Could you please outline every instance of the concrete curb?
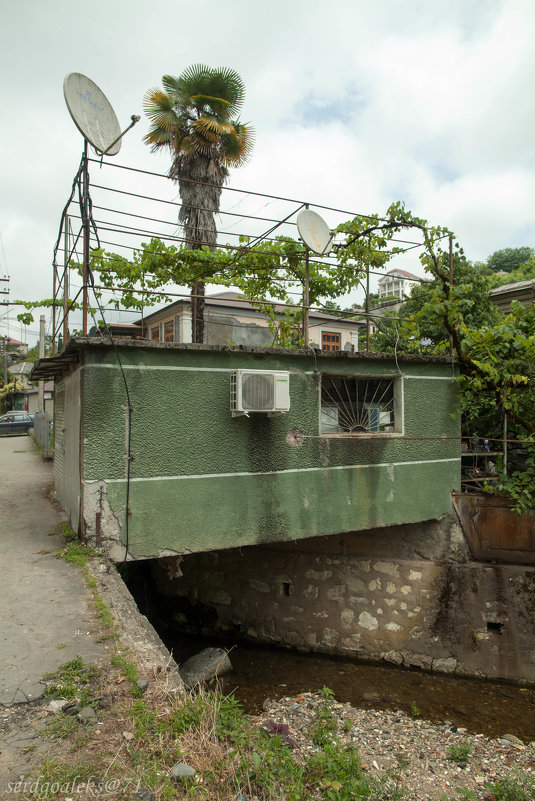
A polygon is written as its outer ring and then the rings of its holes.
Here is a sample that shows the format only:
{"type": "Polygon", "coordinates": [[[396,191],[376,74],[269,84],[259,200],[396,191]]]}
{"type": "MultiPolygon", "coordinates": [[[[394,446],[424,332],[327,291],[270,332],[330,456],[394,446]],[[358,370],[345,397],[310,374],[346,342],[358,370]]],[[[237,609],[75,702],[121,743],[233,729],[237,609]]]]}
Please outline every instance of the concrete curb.
{"type": "Polygon", "coordinates": [[[87,561],[88,568],[97,583],[99,592],[110,611],[115,617],[120,640],[125,647],[132,651],[141,669],[148,672],[159,673],[166,671],[169,675],[170,690],[174,692],[184,692],[184,686],[178,670],[178,666],[172,656],[147,618],[141,614],[132,596],[113,563],[102,557],[87,561]]]}

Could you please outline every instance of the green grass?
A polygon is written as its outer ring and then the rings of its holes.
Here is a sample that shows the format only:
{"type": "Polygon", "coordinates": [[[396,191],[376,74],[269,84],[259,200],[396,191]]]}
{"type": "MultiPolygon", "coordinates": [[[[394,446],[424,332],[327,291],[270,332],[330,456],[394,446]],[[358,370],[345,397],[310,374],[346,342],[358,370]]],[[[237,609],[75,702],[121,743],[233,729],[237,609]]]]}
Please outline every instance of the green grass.
{"type": "Polygon", "coordinates": [[[136,665],[123,654],[117,652],[111,659],[111,664],[119,670],[122,675],[130,682],[132,691],[134,695],[140,695],[141,692],[136,683],[138,681],[139,677],[136,665]]]}
{"type": "Polygon", "coordinates": [[[67,540],[71,541],[75,540],[77,536],[71,527],[69,523],[65,522],[61,522],[60,527],[61,533],[67,540]]]}
{"type": "Polygon", "coordinates": [[[53,696],[54,698],[71,700],[79,697],[81,705],[87,704],[93,695],[100,672],[96,665],[85,664],[79,656],[74,659],[65,663],[52,673],[44,674],[44,678],[47,679],[48,685],[45,691],[44,695],[48,697],[53,696]]]}
{"type": "Polygon", "coordinates": [[[65,715],[62,711],[58,711],[47,723],[44,729],[44,735],[53,739],[66,740],[79,732],[80,728],[80,724],[75,715],[65,715]]]}
{"type": "Polygon", "coordinates": [[[86,566],[88,559],[92,558],[98,555],[95,550],[79,543],[71,543],[57,554],[57,558],[61,558],[68,563],[80,567],[86,566]]]}

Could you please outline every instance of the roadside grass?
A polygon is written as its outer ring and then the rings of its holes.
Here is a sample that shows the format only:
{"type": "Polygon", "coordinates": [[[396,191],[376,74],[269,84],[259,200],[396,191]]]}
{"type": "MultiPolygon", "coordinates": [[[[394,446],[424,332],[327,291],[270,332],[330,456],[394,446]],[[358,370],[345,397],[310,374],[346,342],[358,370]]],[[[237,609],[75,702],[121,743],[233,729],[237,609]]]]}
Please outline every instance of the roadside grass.
{"type": "MultiPolygon", "coordinates": [[[[28,800],[64,801],[69,780],[76,780],[83,790],[77,791],[76,799],[93,798],[97,787],[106,788],[106,801],[150,797],[150,792],[160,801],[179,799],[230,801],[256,799],[260,801],[356,801],[403,801],[407,796],[400,776],[387,770],[377,779],[362,766],[357,748],[345,743],[339,733],[328,727],[327,735],[314,754],[294,746],[288,728],[278,722],[260,729],[251,722],[233,695],[224,695],[216,685],[178,694],[169,691],[167,673],[155,674],[142,698],[128,690],[124,680],[117,686],[117,678],[124,676],[133,684],[138,671],[127,655],[116,653],[103,672],[93,676],[97,683],[92,689],[100,694],[95,702],[98,724],[82,724],[67,714],[57,713],[46,728],[46,735],[61,741],[62,758],[46,761],[34,769],[33,775],[42,777],[38,791],[22,796],[28,800]],[[170,772],[177,763],[183,763],[195,771],[195,775],[174,778],[170,772]],[[43,794],[43,782],[48,782],[47,793],[43,794]]],[[[496,801],[534,801],[534,779],[523,774],[512,774],[486,787],[496,801]]],[[[88,668],[73,660],[57,672],[56,682],[85,686],[88,668]]],[[[458,788],[443,796],[443,801],[468,801],[479,797],[466,788],[458,788]]],[[[325,695],[313,721],[324,729],[325,712],[333,702],[325,695]]]]}
{"type": "Polygon", "coordinates": [[[82,705],[87,705],[97,689],[100,671],[97,666],[90,664],[85,664],[79,656],[65,663],[52,673],[44,674],[43,678],[48,682],[44,693],[45,697],[68,700],[79,699],[82,705]]]}
{"type": "MultiPolygon", "coordinates": [[[[255,727],[232,695],[224,695],[216,688],[202,689],[177,696],[167,692],[165,675],[159,675],[151,684],[146,696],[136,698],[127,694],[102,717],[101,733],[84,744],[69,758],[69,742],[80,738],[80,725],[66,720],[67,716],[50,726],[50,736],[61,737],[66,758],[39,767],[34,772],[43,776],[52,789],[45,797],[51,801],[62,799],[61,788],[76,773],[83,777],[90,773],[94,781],[116,789],[106,793],[106,799],[132,798],[136,789],[154,794],[158,800],[187,799],[230,801],[255,798],[259,801],[326,799],[330,801],[353,801],[358,798],[369,801],[401,801],[404,792],[398,781],[387,772],[379,780],[367,773],[361,765],[358,752],[354,747],[346,746],[335,736],[312,755],[294,748],[279,734],[255,727]],[[180,761],[196,771],[193,777],[172,778],[171,770],[180,761]],[[123,792],[128,785],[134,791],[129,795],[123,792]]],[[[29,793],[28,799],[39,797],[29,793]]]]}

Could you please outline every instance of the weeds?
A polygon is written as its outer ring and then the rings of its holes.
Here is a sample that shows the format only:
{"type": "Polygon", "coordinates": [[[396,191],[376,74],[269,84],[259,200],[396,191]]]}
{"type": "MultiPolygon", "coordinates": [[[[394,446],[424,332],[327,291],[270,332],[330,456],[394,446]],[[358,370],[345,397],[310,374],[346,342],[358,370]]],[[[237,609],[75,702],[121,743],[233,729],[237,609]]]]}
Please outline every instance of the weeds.
{"type": "Polygon", "coordinates": [[[309,735],[314,744],[318,746],[322,746],[332,740],[338,728],[336,719],[333,714],[332,701],[334,694],[329,688],[323,687],[320,694],[324,700],[318,706],[315,711],[314,717],[309,727],[309,735]]]}
{"type": "Polygon", "coordinates": [[[494,796],[495,801],[532,801],[535,797],[535,778],[531,777],[526,774],[514,773],[501,778],[495,783],[486,785],[487,788],[494,796]]]}
{"type": "Polygon", "coordinates": [[[80,725],[75,715],[67,715],[61,711],[58,711],[46,725],[44,729],[45,736],[61,740],[65,740],[77,733],[80,729],[80,725]]]}
{"type": "Polygon", "coordinates": [[[66,522],[61,522],[60,527],[61,529],[61,533],[67,540],[72,541],[76,539],[76,535],[70,525],[66,522]]]}
{"type": "Polygon", "coordinates": [[[133,695],[140,695],[142,691],[138,688],[137,683],[139,677],[136,665],[122,654],[116,653],[111,659],[111,664],[120,670],[122,675],[130,682],[133,695]]]}
{"type": "Polygon", "coordinates": [[[63,558],[68,563],[80,567],[85,567],[89,558],[97,556],[97,552],[93,549],[81,544],[72,542],[57,554],[57,558],[63,558]]]}
{"type": "Polygon", "coordinates": [[[76,658],[60,666],[55,672],[43,675],[51,682],[46,689],[44,695],[69,700],[78,698],[82,705],[87,704],[93,694],[93,690],[100,672],[96,665],[85,665],[80,657],[76,658]]]}
{"type": "Polygon", "coordinates": [[[421,711],[414,701],[413,701],[411,705],[410,713],[413,718],[419,718],[421,715],[421,711]]]}
{"type": "Polygon", "coordinates": [[[467,761],[473,750],[473,745],[468,741],[457,744],[455,743],[450,745],[448,753],[448,759],[453,762],[459,765],[466,765],[467,761]]]}

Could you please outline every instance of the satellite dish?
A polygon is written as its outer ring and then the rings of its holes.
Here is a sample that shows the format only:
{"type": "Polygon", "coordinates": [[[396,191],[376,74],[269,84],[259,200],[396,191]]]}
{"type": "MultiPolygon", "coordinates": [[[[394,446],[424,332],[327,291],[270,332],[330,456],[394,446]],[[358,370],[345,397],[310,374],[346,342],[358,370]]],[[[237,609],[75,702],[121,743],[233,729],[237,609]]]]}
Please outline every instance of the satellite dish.
{"type": "Polygon", "coordinates": [[[104,94],[92,80],[80,73],[70,73],[64,79],[63,88],[65,100],[72,119],[79,131],[99,154],[115,155],[119,152],[121,145],[121,131],[117,117],[111,105],[104,94]]]}
{"type": "Polygon", "coordinates": [[[297,218],[297,225],[300,236],[307,247],[319,255],[326,255],[331,249],[334,237],[323,218],[315,212],[307,209],[300,212],[297,218]]]}

